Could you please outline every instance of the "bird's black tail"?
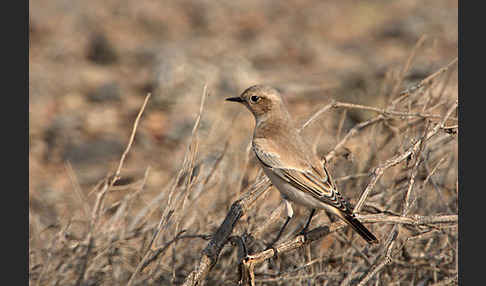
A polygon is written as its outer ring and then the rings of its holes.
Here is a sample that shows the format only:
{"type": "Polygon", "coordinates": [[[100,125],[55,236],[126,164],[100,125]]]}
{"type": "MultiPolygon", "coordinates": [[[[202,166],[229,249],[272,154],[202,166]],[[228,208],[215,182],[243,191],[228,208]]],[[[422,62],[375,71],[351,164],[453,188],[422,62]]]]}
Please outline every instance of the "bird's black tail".
{"type": "Polygon", "coordinates": [[[357,219],[353,216],[348,214],[344,214],[342,218],[343,218],[345,222],[351,226],[359,235],[369,243],[371,244],[375,244],[379,243],[378,239],[357,219]]]}

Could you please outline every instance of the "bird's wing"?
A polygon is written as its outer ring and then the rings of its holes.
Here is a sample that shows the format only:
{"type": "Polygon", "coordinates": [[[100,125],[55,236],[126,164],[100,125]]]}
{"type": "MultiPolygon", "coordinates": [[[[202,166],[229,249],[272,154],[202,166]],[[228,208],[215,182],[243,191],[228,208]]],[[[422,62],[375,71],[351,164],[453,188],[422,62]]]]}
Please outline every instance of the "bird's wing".
{"type": "Polygon", "coordinates": [[[275,147],[270,140],[263,139],[258,139],[253,141],[253,149],[259,161],[265,166],[272,169],[275,174],[296,188],[306,193],[311,195],[317,199],[336,208],[344,213],[351,214],[351,207],[336,189],[327,171],[322,165],[318,166],[314,166],[303,156],[283,156],[281,152],[274,151],[275,147]],[[321,166],[321,170],[317,169],[321,166]]]}

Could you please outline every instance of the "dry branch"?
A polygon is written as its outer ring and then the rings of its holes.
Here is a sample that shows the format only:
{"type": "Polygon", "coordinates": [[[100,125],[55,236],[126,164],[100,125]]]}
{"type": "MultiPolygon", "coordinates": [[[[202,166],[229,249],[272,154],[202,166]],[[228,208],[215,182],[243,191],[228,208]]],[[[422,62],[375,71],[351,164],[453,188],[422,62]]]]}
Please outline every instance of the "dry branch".
{"type": "Polygon", "coordinates": [[[388,160],[373,171],[372,178],[360,197],[360,198],[354,209],[354,212],[357,213],[361,210],[367,197],[378,181],[380,177],[384,174],[385,170],[393,166],[394,166],[416,154],[420,149],[424,141],[428,140],[438,133],[438,132],[452,113],[457,107],[457,102],[455,102],[449,109],[446,114],[443,118],[442,121],[435,125],[435,126],[430,132],[426,134],[419,140],[418,140],[404,152],[388,160]]]}
{"type": "Polygon", "coordinates": [[[392,103],[393,107],[405,98],[413,93],[417,91],[421,88],[429,85],[439,76],[447,71],[458,62],[458,58],[457,57],[454,59],[448,64],[444,67],[435,72],[419,82],[419,83],[408,88],[400,93],[399,97],[396,98],[392,103]]]}
{"type": "MultiPolygon", "coordinates": [[[[253,285],[255,277],[253,271],[255,266],[275,256],[292,251],[312,242],[320,239],[346,226],[341,220],[328,226],[323,226],[310,230],[306,236],[299,235],[274,247],[274,249],[270,249],[257,253],[246,256],[242,262],[243,274],[242,281],[248,281],[248,284],[253,285]]],[[[418,216],[420,215],[404,216],[400,216],[380,214],[374,214],[370,215],[357,215],[357,218],[364,223],[380,223],[403,224],[415,226],[428,226],[445,224],[450,225],[457,225],[458,219],[458,215],[418,216]]],[[[371,273],[373,275],[389,262],[388,259],[391,250],[389,248],[385,261],[376,267],[371,273]]]]}
{"type": "Polygon", "coordinates": [[[235,225],[239,219],[249,208],[271,185],[270,181],[266,177],[260,176],[256,181],[242,197],[233,203],[226,217],[206,247],[202,252],[202,256],[200,261],[195,270],[188,275],[183,285],[198,285],[205,278],[212,267],[216,264],[219,254],[232,232],[235,225]]]}
{"type": "MultiPolygon", "coordinates": [[[[380,214],[370,214],[368,215],[357,215],[357,218],[364,223],[380,223],[403,224],[415,226],[429,226],[443,224],[452,225],[456,225],[458,221],[458,215],[452,215],[422,216],[419,215],[405,216],[400,216],[380,214]]],[[[337,221],[328,226],[322,226],[309,231],[306,236],[302,235],[299,235],[292,239],[282,243],[276,246],[277,254],[280,254],[291,251],[313,241],[315,241],[346,226],[346,224],[340,221],[337,221]]],[[[269,249],[255,254],[249,255],[245,259],[246,263],[253,263],[257,264],[262,262],[267,259],[272,258],[275,254],[274,249],[269,249]]]]}
{"type": "Polygon", "coordinates": [[[392,260],[391,255],[392,257],[392,251],[394,248],[396,241],[395,241],[398,235],[398,230],[397,225],[395,225],[389,235],[387,240],[385,244],[385,253],[382,259],[381,258],[381,262],[371,269],[359,283],[358,286],[363,286],[375,275],[385,266],[391,262],[392,260]]]}

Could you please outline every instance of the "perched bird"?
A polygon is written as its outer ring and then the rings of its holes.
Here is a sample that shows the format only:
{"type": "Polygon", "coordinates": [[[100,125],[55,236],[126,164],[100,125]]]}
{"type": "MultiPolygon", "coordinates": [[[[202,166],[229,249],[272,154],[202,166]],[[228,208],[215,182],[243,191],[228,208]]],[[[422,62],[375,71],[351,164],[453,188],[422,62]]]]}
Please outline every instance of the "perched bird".
{"type": "Polygon", "coordinates": [[[301,233],[305,234],[316,209],[324,209],[336,215],[348,224],[364,239],[369,243],[378,243],[377,238],[363,225],[355,218],[350,206],[338,191],[329,173],[316,155],[312,152],[312,148],[305,142],[292,122],[290,115],[278,91],[270,86],[260,85],[255,85],[248,88],[238,97],[225,98],[227,101],[238,102],[246,106],[254,116],[256,123],[252,143],[252,148],[265,173],[273,184],[280,192],[286,205],[287,213],[287,219],[276,238],[270,245],[272,246],[279,238],[293,215],[293,211],[290,201],[311,208],[309,219],[301,233]]]}

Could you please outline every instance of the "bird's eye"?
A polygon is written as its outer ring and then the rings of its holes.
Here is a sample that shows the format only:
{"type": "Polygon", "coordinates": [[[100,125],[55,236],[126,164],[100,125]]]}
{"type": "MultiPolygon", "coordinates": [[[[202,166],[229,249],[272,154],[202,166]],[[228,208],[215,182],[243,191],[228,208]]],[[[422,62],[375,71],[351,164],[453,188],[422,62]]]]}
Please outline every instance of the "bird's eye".
{"type": "Polygon", "coordinates": [[[251,96],[250,99],[252,102],[256,102],[261,98],[258,96],[251,96]]]}

